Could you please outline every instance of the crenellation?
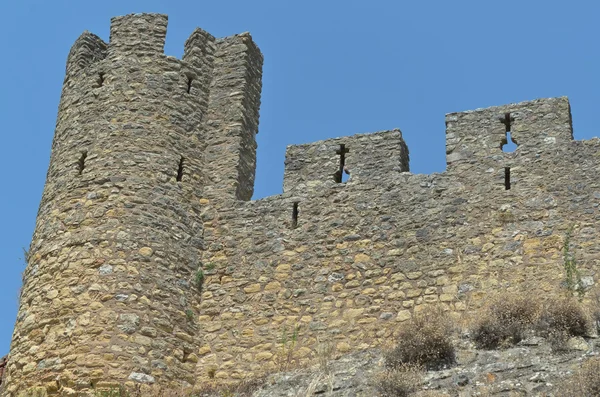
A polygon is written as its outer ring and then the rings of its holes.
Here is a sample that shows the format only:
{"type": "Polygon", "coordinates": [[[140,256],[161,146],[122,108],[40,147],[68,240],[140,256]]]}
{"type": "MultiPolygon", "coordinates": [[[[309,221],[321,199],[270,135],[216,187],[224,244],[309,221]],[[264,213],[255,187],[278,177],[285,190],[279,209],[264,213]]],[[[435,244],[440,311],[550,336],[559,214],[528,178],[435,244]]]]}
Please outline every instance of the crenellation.
{"type": "Polygon", "coordinates": [[[192,70],[197,71],[186,76],[191,89],[190,94],[196,95],[201,99],[204,113],[206,113],[208,107],[209,89],[212,78],[212,74],[214,59],[214,54],[216,49],[214,37],[208,33],[198,28],[190,36],[186,41],[184,48],[184,54],[182,59],[184,63],[191,66],[192,70]]]}
{"type": "Polygon", "coordinates": [[[330,139],[308,144],[287,146],[286,154],[283,192],[300,191],[306,193],[311,191],[329,187],[342,182],[344,174],[349,177],[348,182],[357,180],[368,184],[373,183],[390,173],[409,172],[409,153],[400,130],[391,130],[367,134],[359,134],[347,137],[330,139]]]}
{"type": "Polygon", "coordinates": [[[106,57],[108,45],[99,37],[92,33],[86,31],[80,35],[71,48],[68,57],[66,68],[65,81],[71,77],[75,76],[82,72],[85,68],[94,63],[102,60],[106,57]]]}
{"type": "Polygon", "coordinates": [[[162,14],[131,14],[123,16],[111,18],[110,39],[108,51],[108,56],[118,56],[119,53],[126,53],[138,56],[154,56],[164,54],[164,46],[166,37],[168,17],[162,14]]]}
{"type": "Polygon", "coordinates": [[[528,150],[543,149],[546,145],[561,144],[572,141],[573,136],[570,107],[567,97],[537,100],[464,112],[446,114],[446,143],[447,163],[449,167],[455,167],[461,164],[472,164],[476,162],[483,167],[504,159],[502,149],[503,144],[507,143],[507,128],[510,128],[510,135],[514,142],[528,150]],[[509,116],[508,125],[506,120],[509,116]]]}
{"type": "Polygon", "coordinates": [[[40,390],[50,395],[91,395],[102,388],[118,385],[145,390],[155,384],[169,388],[198,388],[207,382],[231,383],[278,370],[283,365],[310,365],[318,360],[319,343],[332,343],[338,354],[387,345],[400,324],[430,305],[439,305],[455,315],[478,307],[495,290],[517,292],[522,289],[554,296],[563,293],[561,260],[566,230],[572,230],[571,242],[591,294],[596,288],[600,251],[593,247],[600,213],[600,140],[574,141],[568,98],[552,98],[446,115],[447,170],[430,176],[409,173],[409,150],[398,129],[287,147],[283,194],[252,201],[263,56],[248,33],[218,39],[197,28],[187,41],[182,61],[162,54],[167,17],[153,13],[113,18],[109,49],[98,37],[86,32],[78,39],[69,56],[46,183],[27,260],[17,319],[3,385],[7,397],[40,390]],[[282,335],[296,334],[292,352],[282,351],[282,335]],[[509,134],[519,146],[513,153],[501,150],[509,134]]]}
{"type": "Polygon", "coordinates": [[[253,194],[256,163],[256,141],[255,136],[258,131],[258,126],[263,56],[248,33],[244,33],[216,40],[213,78],[211,83],[207,118],[205,122],[206,140],[208,146],[205,155],[207,167],[207,195],[222,200],[233,199],[250,200],[253,194]]]}

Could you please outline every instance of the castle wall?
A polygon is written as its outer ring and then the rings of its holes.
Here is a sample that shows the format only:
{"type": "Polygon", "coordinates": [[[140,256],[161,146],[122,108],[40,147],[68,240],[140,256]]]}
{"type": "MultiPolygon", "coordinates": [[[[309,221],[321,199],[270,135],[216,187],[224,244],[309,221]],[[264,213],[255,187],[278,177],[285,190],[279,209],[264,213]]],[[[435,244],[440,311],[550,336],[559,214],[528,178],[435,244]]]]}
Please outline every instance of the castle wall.
{"type": "MultiPolygon", "coordinates": [[[[569,113],[566,99],[550,99],[508,106],[527,114],[543,107],[536,115],[537,126],[550,136],[565,135],[566,139],[542,143],[532,136],[541,130],[515,130],[520,147],[513,153],[502,153],[498,144],[494,151],[474,153],[487,162],[484,172],[465,173],[465,167],[451,167],[442,174],[416,175],[401,171],[402,167],[384,167],[376,174],[342,183],[331,182],[331,173],[318,174],[325,164],[335,165],[332,151],[344,138],[287,148],[286,183],[304,170],[310,170],[306,179],[296,178],[297,188],[290,184],[284,194],[251,202],[239,202],[228,209],[205,210],[205,239],[204,266],[212,268],[204,284],[199,322],[203,343],[199,350],[198,380],[212,373],[221,381],[230,381],[299,364],[315,362],[323,345],[333,345],[339,354],[370,347],[392,345],[397,326],[427,305],[440,304],[455,313],[476,308],[494,291],[537,291],[546,297],[564,293],[563,246],[567,231],[574,226],[572,244],[587,287],[596,283],[600,253],[593,243],[598,237],[600,186],[597,176],[600,141],[569,141],[570,127],[552,123],[569,113]],[[508,163],[515,172],[510,191],[505,189],[503,170],[508,163]],[[299,204],[296,228],[291,219],[294,202],[299,204]],[[316,184],[313,175],[326,179],[316,184]]],[[[384,132],[371,135],[372,140],[400,139],[397,133],[384,132]]],[[[496,132],[479,127],[479,136],[496,132]]],[[[479,167],[480,163],[464,161],[463,166],[479,167]]],[[[474,116],[470,113],[452,115],[460,119],[474,116]]],[[[498,113],[495,107],[486,114],[498,113]]],[[[373,159],[363,158],[366,165],[373,159]]]]}

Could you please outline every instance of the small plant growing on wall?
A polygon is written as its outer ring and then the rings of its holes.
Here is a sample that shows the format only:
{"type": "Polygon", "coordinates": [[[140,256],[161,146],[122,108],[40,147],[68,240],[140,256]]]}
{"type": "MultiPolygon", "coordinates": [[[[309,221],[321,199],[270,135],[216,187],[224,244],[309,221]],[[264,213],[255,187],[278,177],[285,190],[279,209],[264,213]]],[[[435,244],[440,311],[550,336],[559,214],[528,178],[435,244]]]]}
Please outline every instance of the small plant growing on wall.
{"type": "Polygon", "coordinates": [[[565,281],[564,283],[568,291],[569,295],[577,295],[582,300],[585,292],[575,255],[575,254],[571,248],[571,241],[573,230],[573,225],[568,230],[565,235],[563,246],[563,265],[565,273],[565,281]]]}
{"type": "Polygon", "coordinates": [[[513,213],[512,213],[510,209],[505,209],[507,210],[502,210],[496,214],[499,222],[504,225],[505,224],[511,223],[515,221],[515,217],[513,213]]]}
{"type": "Polygon", "coordinates": [[[198,291],[202,291],[203,285],[205,278],[205,271],[209,271],[208,272],[212,271],[215,267],[215,265],[211,263],[208,263],[205,265],[200,264],[195,274],[194,275],[194,284],[198,290],[198,291]]]}
{"type": "Polygon", "coordinates": [[[185,312],[186,316],[188,322],[194,322],[194,313],[191,309],[187,308],[185,312]]]}
{"type": "Polygon", "coordinates": [[[194,284],[199,291],[203,290],[202,289],[203,284],[205,276],[204,273],[203,269],[200,267],[199,267],[196,272],[194,276],[194,284]]]}
{"type": "Polygon", "coordinates": [[[297,343],[300,327],[300,326],[296,324],[290,336],[286,327],[282,330],[281,347],[281,357],[280,367],[282,371],[286,371],[292,366],[293,358],[293,353],[297,343]]]}

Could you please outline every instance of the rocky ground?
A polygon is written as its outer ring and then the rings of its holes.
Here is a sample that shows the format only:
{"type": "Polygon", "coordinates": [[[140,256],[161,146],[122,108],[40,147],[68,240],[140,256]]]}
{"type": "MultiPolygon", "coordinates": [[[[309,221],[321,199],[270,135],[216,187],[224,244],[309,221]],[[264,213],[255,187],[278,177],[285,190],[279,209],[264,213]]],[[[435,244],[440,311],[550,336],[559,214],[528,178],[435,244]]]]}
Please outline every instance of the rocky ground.
{"type": "MultiPolygon", "coordinates": [[[[550,343],[542,337],[532,336],[522,341],[516,346],[502,350],[478,350],[466,336],[456,342],[457,364],[450,368],[424,373],[422,387],[423,391],[414,395],[466,397],[471,396],[541,396],[550,397],[557,396],[557,386],[576,371],[583,361],[598,354],[597,349],[598,341],[594,338],[572,337],[567,344],[567,350],[560,353],[553,352],[550,343]]],[[[254,393],[253,397],[285,397],[324,396],[346,397],[377,396],[375,385],[375,376],[384,366],[381,351],[369,350],[330,361],[326,368],[319,366],[308,369],[272,375],[264,388],[254,393]]]]}

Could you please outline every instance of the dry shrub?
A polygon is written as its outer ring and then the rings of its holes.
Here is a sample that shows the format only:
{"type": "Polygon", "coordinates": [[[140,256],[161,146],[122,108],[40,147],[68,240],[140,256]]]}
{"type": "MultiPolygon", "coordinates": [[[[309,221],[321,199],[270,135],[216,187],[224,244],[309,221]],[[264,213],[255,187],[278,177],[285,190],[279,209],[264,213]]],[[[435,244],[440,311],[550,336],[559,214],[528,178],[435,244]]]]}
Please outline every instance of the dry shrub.
{"type": "Polygon", "coordinates": [[[422,382],[422,372],[418,367],[407,365],[402,365],[395,368],[390,368],[380,373],[376,376],[374,386],[377,391],[379,396],[384,397],[405,397],[409,396],[418,390],[422,382]]]}
{"type": "Polygon", "coordinates": [[[414,315],[412,319],[402,324],[399,330],[396,347],[385,356],[386,366],[391,369],[400,368],[407,365],[418,366],[431,371],[455,364],[455,350],[451,338],[453,323],[446,313],[440,308],[430,308],[414,315]]]}
{"type": "Polygon", "coordinates": [[[522,340],[527,329],[533,328],[538,317],[541,306],[539,298],[527,294],[523,295],[518,295],[506,293],[497,297],[485,308],[485,312],[481,314],[472,331],[472,336],[477,347],[485,349],[494,349],[505,346],[515,344],[522,340]]]}
{"type": "Polygon", "coordinates": [[[491,349],[506,347],[520,342],[527,331],[534,331],[538,334],[548,339],[554,351],[560,351],[566,349],[566,342],[570,337],[587,335],[590,328],[590,318],[581,303],[573,298],[549,298],[544,302],[532,293],[520,294],[512,294],[504,293],[493,299],[472,329],[472,336],[478,348],[491,349]]]}
{"type": "Polygon", "coordinates": [[[590,328],[590,319],[580,302],[573,298],[563,298],[555,301],[549,301],[545,304],[537,325],[537,330],[540,334],[548,339],[554,351],[562,351],[566,349],[566,343],[569,338],[575,336],[583,336],[587,335],[590,328]]]}
{"type": "Polygon", "coordinates": [[[591,358],[582,364],[579,370],[575,373],[561,385],[558,388],[557,396],[566,397],[599,396],[600,396],[600,358],[591,358]]]}
{"type": "Polygon", "coordinates": [[[584,336],[588,333],[590,321],[588,316],[581,303],[572,298],[565,298],[555,301],[550,301],[545,304],[538,325],[538,329],[542,332],[562,331],[571,336],[584,336]]]}

